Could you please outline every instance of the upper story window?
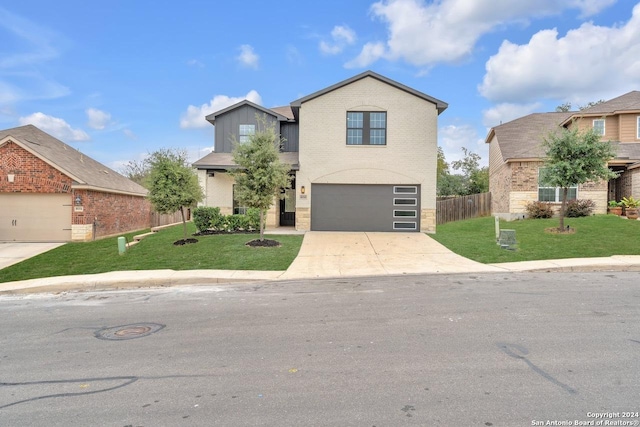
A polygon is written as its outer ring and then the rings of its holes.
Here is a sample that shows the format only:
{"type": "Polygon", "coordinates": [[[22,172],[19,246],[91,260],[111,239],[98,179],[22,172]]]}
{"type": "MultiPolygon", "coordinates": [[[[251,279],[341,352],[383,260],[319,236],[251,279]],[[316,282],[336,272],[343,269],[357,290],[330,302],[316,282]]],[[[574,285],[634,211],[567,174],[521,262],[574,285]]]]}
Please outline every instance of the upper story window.
{"type": "Polygon", "coordinates": [[[595,131],[598,135],[605,135],[605,120],[603,119],[595,119],[597,120],[593,120],[593,127],[595,131]]]}
{"type": "Polygon", "coordinates": [[[640,116],[637,116],[637,139],[640,139],[640,116]]]}
{"type": "Polygon", "coordinates": [[[244,143],[249,141],[249,137],[255,133],[255,125],[251,124],[243,124],[239,125],[239,141],[240,143],[244,143]]]}
{"type": "MultiPolygon", "coordinates": [[[[562,202],[562,189],[559,187],[552,187],[545,183],[545,168],[540,168],[538,172],[538,201],[545,202],[549,202],[558,203],[562,202]]],[[[577,197],[577,186],[573,186],[569,187],[567,196],[567,200],[575,200],[577,197]]]]}
{"type": "Polygon", "coordinates": [[[347,112],[347,145],[386,145],[386,112],[347,112]]]}

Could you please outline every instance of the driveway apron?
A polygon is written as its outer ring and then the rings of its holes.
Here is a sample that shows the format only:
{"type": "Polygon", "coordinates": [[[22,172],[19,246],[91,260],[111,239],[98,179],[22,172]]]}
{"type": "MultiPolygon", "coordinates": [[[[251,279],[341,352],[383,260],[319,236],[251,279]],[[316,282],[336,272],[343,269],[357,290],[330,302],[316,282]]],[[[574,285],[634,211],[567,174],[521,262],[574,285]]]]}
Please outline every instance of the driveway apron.
{"type": "Polygon", "coordinates": [[[60,246],[65,243],[27,243],[5,242],[0,242],[0,270],[4,268],[22,261],[60,246]]]}
{"type": "Polygon", "coordinates": [[[285,279],[388,275],[431,273],[494,272],[503,270],[497,267],[484,265],[455,254],[427,235],[422,233],[356,232],[306,232],[298,257],[280,278],[285,279]]]}

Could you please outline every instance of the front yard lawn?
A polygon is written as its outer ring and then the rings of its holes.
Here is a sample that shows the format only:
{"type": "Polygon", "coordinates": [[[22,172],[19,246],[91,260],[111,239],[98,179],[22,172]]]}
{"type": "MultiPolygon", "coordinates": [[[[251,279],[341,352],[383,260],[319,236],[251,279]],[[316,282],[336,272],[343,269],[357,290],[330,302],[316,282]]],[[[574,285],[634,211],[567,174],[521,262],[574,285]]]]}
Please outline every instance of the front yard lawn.
{"type": "MultiPolygon", "coordinates": [[[[5,282],[56,276],[100,273],[112,271],[167,269],[180,270],[207,269],[250,270],[286,270],[298,253],[303,237],[302,235],[268,235],[264,237],[279,241],[282,246],[275,248],[254,248],[245,246],[246,242],[259,238],[258,234],[242,234],[197,236],[198,243],[174,247],[173,242],[183,238],[182,225],[177,225],[160,231],[145,238],[139,243],[129,248],[124,255],[118,255],[117,237],[109,238],[93,242],[69,243],[50,251],[0,270],[0,282],[5,282]]],[[[144,232],[126,234],[128,241],[132,241],[133,236],[144,232]]],[[[190,234],[196,232],[193,223],[188,224],[190,234]]]]}
{"type": "Polygon", "coordinates": [[[640,221],[623,219],[614,215],[597,215],[583,218],[565,218],[565,224],[576,229],[575,234],[554,234],[545,232],[545,228],[558,227],[558,219],[531,219],[507,222],[502,220],[499,225],[503,229],[515,229],[518,249],[514,251],[502,249],[496,244],[494,218],[486,217],[438,225],[436,234],[431,236],[457,254],[482,263],[495,263],[537,260],[588,257],[605,257],[615,255],[640,255],[640,221]]]}

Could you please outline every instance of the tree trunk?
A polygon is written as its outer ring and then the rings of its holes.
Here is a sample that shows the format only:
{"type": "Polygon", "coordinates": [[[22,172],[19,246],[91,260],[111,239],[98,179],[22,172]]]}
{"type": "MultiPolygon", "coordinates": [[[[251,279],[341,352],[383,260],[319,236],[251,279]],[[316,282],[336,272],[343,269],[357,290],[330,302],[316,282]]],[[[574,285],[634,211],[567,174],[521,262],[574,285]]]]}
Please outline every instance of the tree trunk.
{"type": "Polygon", "coordinates": [[[264,239],[264,212],[261,208],[260,210],[260,241],[263,241],[264,239]]]}
{"type": "Polygon", "coordinates": [[[185,217],[184,211],[184,207],[180,207],[181,214],[182,218],[183,225],[184,239],[185,241],[187,238],[187,229],[185,217]]]}
{"type": "Polygon", "coordinates": [[[559,228],[558,228],[560,232],[564,231],[564,220],[566,208],[566,204],[568,193],[568,188],[564,187],[563,189],[562,187],[562,202],[560,210],[559,228]]]}

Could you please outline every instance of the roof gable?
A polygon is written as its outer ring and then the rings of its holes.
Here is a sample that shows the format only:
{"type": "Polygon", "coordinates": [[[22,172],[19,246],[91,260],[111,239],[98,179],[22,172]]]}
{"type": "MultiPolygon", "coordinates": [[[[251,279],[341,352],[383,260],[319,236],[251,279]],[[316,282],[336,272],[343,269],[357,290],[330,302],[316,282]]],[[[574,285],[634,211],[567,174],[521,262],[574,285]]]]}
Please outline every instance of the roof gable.
{"type": "Polygon", "coordinates": [[[309,101],[357,81],[368,77],[373,78],[387,84],[432,103],[435,104],[439,114],[443,112],[448,106],[448,104],[414,89],[371,71],[366,71],[362,73],[350,78],[337,83],[294,101],[290,104],[294,108],[299,108],[305,102],[309,101]]]}
{"type": "Polygon", "coordinates": [[[286,121],[290,118],[281,113],[285,111],[277,111],[266,108],[245,99],[237,103],[208,115],[206,116],[206,120],[215,126],[215,120],[217,117],[239,108],[246,105],[251,107],[271,116],[276,117],[277,120],[282,121],[286,121]]]}
{"type": "Polygon", "coordinates": [[[100,163],[32,125],[28,125],[0,131],[0,144],[12,141],[27,151],[76,181],[73,186],[86,186],[96,190],[111,192],[116,192],[143,196],[147,194],[147,190],[143,187],[123,176],[117,172],[100,163]]]}
{"type": "Polygon", "coordinates": [[[607,101],[600,103],[576,113],[574,115],[578,117],[584,115],[613,114],[626,111],[636,111],[640,110],[640,91],[632,91],[625,94],[607,101]]]}

